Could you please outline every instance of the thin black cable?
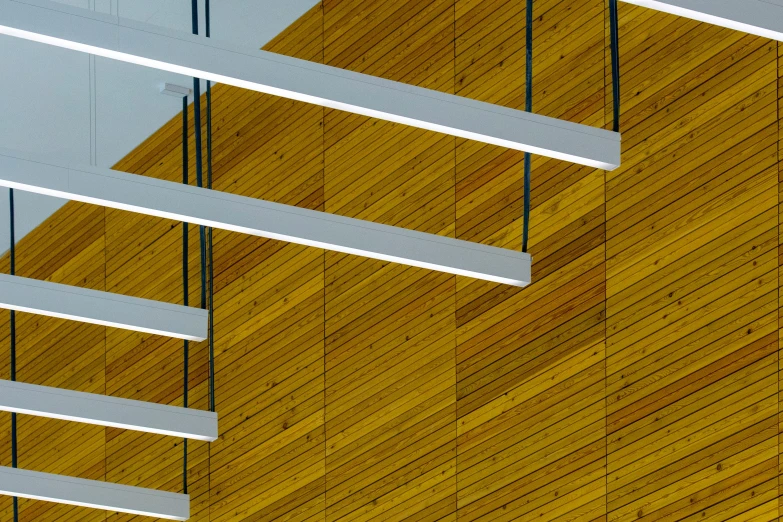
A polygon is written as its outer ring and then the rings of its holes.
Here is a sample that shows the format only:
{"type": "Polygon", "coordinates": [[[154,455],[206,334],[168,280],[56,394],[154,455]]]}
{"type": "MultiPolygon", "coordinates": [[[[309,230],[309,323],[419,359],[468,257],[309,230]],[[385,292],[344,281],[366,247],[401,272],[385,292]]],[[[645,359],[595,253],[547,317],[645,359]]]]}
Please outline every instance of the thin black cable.
{"type": "Polygon", "coordinates": [[[211,35],[211,31],[210,27],[211,23],[210,12],[210,0],[205,0],[205,36],[210,39],[211,35]]]}
{"type": "MultiPolygon", "coordinates": [[[[209,342],[208,346],[209,368],[208,388],[209,398],[209,411],[216,412],[215,385],[214,344],[214,289],[213,230],[210,226],[208,230],[208,243],[209,291],[208,315],[209,327],[209,342]]],[[[207,188],[212,189],[213,176],[212,167],[212,110],[211,81],[207,80],[206,87],[207,113],[207,188]]],[[[211,38],[210,0],[205,0],[205,33],[207,38],[211,38]]],[[[211,451],[208,447],[208,466],[211,470],[211,451]]],[[[208,490],[211,491],[211,474],[208,476],[208,490]]]]}
{"type": "Polygon", "coordinates": [[[192,27],[192,34],[198,35],[198,0],[191,0],[192,27]]]}
{"type": "MultiPolygon", "coordinates": [[[[183,184],[188,185],[188,99],[185,95],[182,100],[183,110],[182,135],[183,153],[182,162],[183,184]]],[[[188,283],[188,223],[183,221],[183,232],[182,236],[183,242],[182,265],[183,271],[183,302],[184,306],[188,306],[188,296],[189,292],[188,283]]],[[[184,373],[183,398],[183,407],[188,408],[189,342],[185,339],[183,347],[184,373]]],[[[183,437],[183,493],[187,494],[188,490],[187,475],[187,464],[188,458],[187,439],[183,437]]]]}
{"type": "MultiPolygon", "coordinates": [[[[208,313],[209,325],[209,407],[211,412],[216,412],[215,395],[214,337],[214,288],[213,253],[213,229],[209,226],[207,241],[209,280],[208,313]]],[[[206,82],[207,124],[207,188],[212,190],[212,111],[211,80],[206,82]]],[[[210,0],[205,0],[206,37],[211,38],[210,0]]]]}
{"type": "Polygon", "coordinates": [[[612,73],[613,103],[613,128],[614,132],[620,132],[620,79],[619,42],[619,32],[618,9],[617,0],[609,0],[610,30],[611,63],[612,73]]]}
{"type": "MultiPolygon", "coordinates": [[[[527,0],[526,11],[526,91],[525,110],[532,113],[533,64],[533,0],[527,0]]],[[[526,152],[524,158],[524,179],[522,251],[527,253],[528,247],[530,213],[531,201],[530,203],[531,173],[531,154],[526,152]]]]}
{"type": "MultiPolygon", "coordinates": [[[[194,103],[194,126],[196,165],[196,179],[198,188],[203,186],[202,130],[201,125],[201,104],[200,79],[195,77],[193,79],[194,103]]],[[[205,227],[201,225],[199,227],[200,251],[201,275],[201,308],[206,310],[207,304],[206,279],[206,234],[205,227]]],[[[194,35],[198,35],[198,13],[197,0],[192,0],[192,30],[194,35]]]]}
{"type": "MultiPolygon", "coordinates": [[[[15,275],[15,220],[14,197],[14,190],[9,188],[10,238],[10,275],[15,275]]],[[[11,310],[10,313],[10,381],[16,381],[16,334],[15,311],[11,310]]],[[[11,413],[11,438],[12,468],[18,468],[17,420],[16,413],[11,413]]],[[[18,522],[19,513],[18,510],[18,498],[13,496],[13,510],[14,522],[18,522]]]]}
{"type": "MultiPolygon", "coordinates": [[[[200,84],[200,79],[194,78],[194,129],[195,139],[196,169],[197,187],[203,187],[202,141],[201,136],[200,84]]],[[[200,253],[201,277],[201,296],[200,305],[202,309],[206,309],[207,302],[206,283],[206,235],[204,226],[200,224],[199,229],[200,253]]]]}
{"type": "MultiPolygon", "coordinates": [[[[201,122],[200,93],[200,79],[193,77],[194,103],[194,130],[196,162],[196,176],[198,188],[203,186],[202,174],[203,170],[202,161],[201,122]]],[[[205,249],[205,235],[203,226],[199,226],[201,274],[201,308],[206,308],[205,273],[205,264],[206,260],[205,249]]],[[[191,4],[192,24],[192,33],[198,36],[198,0],[192,0],[191,4]]],[[[188,407],[187,397],[188,361],[186,356],[185,363],[185,382],[184,407],[188,407]]],[[[183,471],[184,476],[187,477],[187,440],[183,439],[184,448],[183,471]]],[[[185,249],[183,255],[183,264],[187,266],[187,250],[185,249]]],[[[187,112],[187,99],[185,98],[184,112],[187,112]]],[[[186,281],[184,290],[187,296],[188,289],[186,281]]],[[[185,493],[187,493],[187,481],[185,477],[185,493]]],[[[189,305],[186,300],[185,306],[189,305]]],[[[184,273],[187,274],[187,268],[184,273]]]]}

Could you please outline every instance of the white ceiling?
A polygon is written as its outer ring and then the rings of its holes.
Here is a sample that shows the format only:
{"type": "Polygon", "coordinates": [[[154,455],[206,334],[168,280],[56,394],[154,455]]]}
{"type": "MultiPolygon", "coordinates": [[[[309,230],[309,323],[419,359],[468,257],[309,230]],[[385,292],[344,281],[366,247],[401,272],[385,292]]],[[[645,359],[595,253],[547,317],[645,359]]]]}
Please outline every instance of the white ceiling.
{"type": "MultiPolygon", "coordinates": [[[[193,79],[0,35],[0,67],[6,80],[0,83],[0,147],[15,149],[57,157],[64,161],[111,167],[181,110],[181,100],[158,93],[163,81],[191,87],[193,79]]],[[[212,38],[259,49],[316,4],[318,0],[210,0],[212,38]]],[[[72,6],[92,9],[188,32],[191,28],[191,0],[56,0],[72,6]]],[[[65,200],[15,191],[16,241],[30,232],[63,204],[65,200]]],[[[6,251],[9,245],[7,189],[0,189],[0,252],[6,251]]],[[[203,35],[204,0],[199,0],[200,31],[203,35]]]]}

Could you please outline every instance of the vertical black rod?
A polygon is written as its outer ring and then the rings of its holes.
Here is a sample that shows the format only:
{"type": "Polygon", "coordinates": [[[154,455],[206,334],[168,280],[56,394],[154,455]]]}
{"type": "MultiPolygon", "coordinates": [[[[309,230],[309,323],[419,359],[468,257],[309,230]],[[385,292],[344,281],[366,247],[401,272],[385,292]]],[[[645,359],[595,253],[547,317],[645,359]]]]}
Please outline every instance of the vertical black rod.
{"type": "MultiPolygon", "coordinates": [[[[196,179],[198,188],[203,186],[202,144],[201,139],[201,112],[200,79],[193,77],[194,104],[194,127],[196,166],[196,179]]],[[[205,273],[205,235],[203,226],[199,226],[200,250],[201,276],[201,307],[206,308],[205,273]]],[[[198,0],[192,0],[192,31],[194,35],[198,35],[198,0]]],[[[184,471],[186,477],[187,471],[187,441],[185,438],[184,443],[185,458],[184,463],[185,466],[184,471]]],[[[187,371],[188,365],[186,359],[185,366],[187,379],[188,375],[187,371]]],[[[184,407],[188,407],[187,402],[185,402],[184,407]]],[[[187,393],[184,398],[187,400],[187,393]]]]}
{"type": "MultiPolygon", "coordinates": [[[[208,384],[209,394],[209,411],[216,412],[215,389],[214,341],[214,274],[213,243],[213,230],[210,226],[208,229],[208,246],[209,294],[208,305],[209,339],[209,380],[208,384]]],[[[208,102],[207,115],[208,126],[207,131],[208,175],[208,188],[212,189],[212,160],[211,148],[212,144],[211,127],[211,120],[210,87],[208,81],[207,90],[207,98],[208,102]]]]}
{"type": "MultiPolygon", "coordinates": [[[[14,190],[9,188],[10,229],[10,275],[15,275],[15,220],[14,197],[14,190]]],[[[15,311],[11,310],[10,313],[10,381],[16,381],[16,336],[15,311]]],[[[18,468],[17,424],[16,413],[11,413],[11,438],[12,468],[18,468]]],[[[13,496],[13,510],[14,522],[18,522],[18,498],[13,496]]]]}
{"type": "MultiPolygon", "coordinates": [[[[194,104],[194,127],[196,162],[196,179],[198,187],[203,187],[203,169],[202,146],[201,107],[201,102],[200,79],[193,77],[194,104]]],[[[200,250],[201,276],[201,301],[200,305],[202,309],[206,309],[207,300],[206,285],[206,238],[204,226],[199,226],[200,250]]],[[[192,31],[194,35],[198,35],[198,0],[192,0],[192,31]]]]}
{"type": "Polygon", "coordinates": [[[197,35],[199,34],[198,27],[198,0],[191,0],[192,27],[192,34],[197,35]]]}
{"type": "MultiPolygon", "coordinates": [[[[198,187],[203,187],[202,137],[201,130],[200,81],[198,78],[193,78],[194,102],[194,125],[196,164],[196,178],[198,187]]],[[[199,226],[200,250],[201,278],[201,300],[200,305],[202,309],[206,309],[206,239],[204,226],[199,226]]]]}
{"type": "MultiPolygon", "coordinates": [[[[10,220],[10,275],[15,275],[15,220],[14,197],[14,190],[9,188],[9,198],[10,220]]],[[[15,366],[15,361],[11,361],[12,378],[15,366]]]]}
{"type": "MultiPolygon", "coordinates": [[[[9,231],[10,239],[10,275],[15,275],[15,219],[14,190],[9,188],[10,229],[9,231]]],[[[10,340],[11,346],[10,377],[11,381],[16,381],[16,339],[15,316],[15,312],[11,309],[11,322],[10,320],[11,336],[10,340]]],[[[13,467],[16,467],[16,433],[12,428],[12,437],[13,467]]],[[[13,414],[11,419],[15,419],[15,414],[13,414]]]]}
{"type": "Polygon", "coordinates": [[[533,0],[527,0],[526,11],[526,91],[525,110],[528,112],[532,112],[532,98],[533,76],[533,0]]]}
{"type": "MultiPolygon", "coordinates": [[[[183,119],[182,124],[183,132],[182,136],[183,150],[182,164],[183,184],[188,185],[188,98],[184,95],[182,103],[183,119]]],[[[188,273],[188,223],[183,221],[183,249],[182,253],[183,273],[183,304],[187,307],[189,302],[188,273]]],[[[184,373],[183,398],[183,407],[188,407],[188,382],[189,370],[188,366],[189,358],[189,342],[185,339],[183,347],[184,373]]],[[[187,494],[188,490],[187,477],[187,462],[188,458],[187,439],[183,439],[183,493],[187,494]]]]}
{"type": "MultiPolygon", "coordinates": [[[[526,11],[526,95],[525,110],[532,113],[533,66],[533,0],[527,0],[526,11]]],[[[524,190],[523,213],[523,227],[522,252],[528,252],[529,223],[530,219],[530,209],[531,205],[530,201],[531,171],[531,154],[526,151],[524,159],[524,190]]]]}
{"type": "MultiPolygon", "coordinates": [[[[189,185],[188,162],[188,99],[185,95],[183,98],[183,115],[182,128],[183,126],[182,142],[183,150],[182,165],[183,185],[189,185]]],[[[189,297],[188,286],[188,223],[183,221],[183,305],[188,306],[189,297]]],[[[187,387],[185,387],[185,393],[187,397],[187,387]]],[[[184,345],[187,346],[187,340],[184,345]]]]}
{"type": "MultiPolygon", "coordinates": [[[[207,249],[208,253],[209,283],[208,311],[209,329],[209,408],[212,412],[216,411],[215,396],[214,340],[214,291],[213,287],[214,283],[213,258],[213,232],[212,227],[208,228],[207,249]]],[[[211,81],[207,81],[206,87],[207,117],[207,188],[212,190],[212,110],[211,81]]],[[[205,0],[206,37],[211,37],[210,0],[205,0]]]]}
{"type": "Polygon", "coordinates": [[[620,75],[619,50],[619,32],[618,9],[617,0],[609,0],[610,22],[610,38],[611,56],[613,99],[613,129],[616,133],[620,131],[620,75]]]}
{"type": "Polygon", "coordinates": [[[205,0],[205,36],[210,39],[211,35],[211,31],[210,27],[211,23],[210,12],[210,0],[205,0]]]}

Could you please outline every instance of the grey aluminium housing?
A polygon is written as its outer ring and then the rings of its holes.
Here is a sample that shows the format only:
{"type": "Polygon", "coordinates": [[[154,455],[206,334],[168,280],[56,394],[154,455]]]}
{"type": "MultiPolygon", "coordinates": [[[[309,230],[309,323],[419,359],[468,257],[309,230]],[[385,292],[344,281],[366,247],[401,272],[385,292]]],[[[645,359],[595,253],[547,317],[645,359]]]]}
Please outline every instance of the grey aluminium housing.
{"type": "Polygon", "coordinates": [[[0,33],[117,60],[235,86],[464,138],[612,171],[620,165],[620,133],[509,108],[264,51],[234,47],[208,38],[182,33],[44,0],[0,0],[0,33]]]}

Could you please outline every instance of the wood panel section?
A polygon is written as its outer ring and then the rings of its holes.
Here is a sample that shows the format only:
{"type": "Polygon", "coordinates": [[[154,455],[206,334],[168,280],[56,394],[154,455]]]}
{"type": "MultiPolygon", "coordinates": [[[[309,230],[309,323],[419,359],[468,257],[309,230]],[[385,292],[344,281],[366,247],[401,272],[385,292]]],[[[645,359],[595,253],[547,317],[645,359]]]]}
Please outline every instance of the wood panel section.
{"type": "MultiPolygon", "coordinates": [[[[534,283],[523,291],[463,280],[457,291],[458,314],[458,511],[460,520],[591,520],[605,516],[604,333],[605,304],[604,172],[534,157],[530,232],[534,283]]],[[[596,126],[604,125],[604,12],[601,0],[577,3],[540,1],[535,3],[533,103],[537,113],[596,126]],[[563,71],[568,70],[573,76],[564,82],[563,71]]],[[[524,108],[525,32],[524,2],[489,2],[461,0],[458,4],[457,72],[461,95],[518,108],[524,108]]],[[[521,247],[522,154],[464,141],[457,147],[457,231],[460,238],[516,249],[521,247]]]]}
{"type": "MultiPolygon", "coordinates": [[[[331,252],[325,255],[326,312],[326,520],[457,520],[454,508],[456,497],[454,276],[331,252]]],[[[430,132],[330,110],[325,114],[325,211],[453,237],[454,213],[454,138],[430,132]]],[[[366,2],[362,0],[324,1],[325,64],[447,92],[454,93],[453,6],[452,0],[419,0],[407,2],[366,2]]]]}
{"type": "MultiPolygon", "coordinates": [[[[194,521],[481,520],[775,520],[781,507],[780,327],[783,238],[780,234],[780,48],[774,42],[621,3],[623,167],[611,173],[534,156],[531,242],[534,284],[520,289],[227,232],[214,232],[216,391],[221,436],[212,444],[189,441],[187,474],[194,521]]],[[[214,186],[220,190],[507,248],[522,248],[522,153],[219,85],[214,90],[214,186]]],[[[515,108],[525,107],[525,2],[505,0],[324,0],[265,47],[272,51],[515,108]]],[[[70,202],[18,244],[19,275],[182,303],[182,224],[70,202]]],[[[183,404],[183,342],[19,313],[19,378],[24,381],[176,405],[183,404]]],[[[606,0],[571,1],[535,0],[533,109],[538,113],[609,129],[613,123],[606,0]]],[[[182,440],[21,416],[20,463],[25,468],[181,492],[182,440]]],[[[119,170],[181,181],[181,119],[177,116],[116,165],[119,170]]],[[[138,517],[22,500],[21,521],[146,520],[138,517]]],[[[207,343],[190,343],[189,405],[207,408],[207,343]]],[[[200,303],[199,228],[189,227],[189,303],[200,303]]],[[[10,465],[9,414],[0,415],[0,465],[10,465]]],[[[8,312],[0,315],[0,351],[8,354],[8,312]]],[[[0,520],[11,520],[10,499],[0,497],[0,520]]],[[[190,157],[190,183],[195,183],[195,158],[190,157]]],[[[8,377],[8,359],[2,358],[0,376],[8,377]]],[[[191,106],[190,151],[195,150],[191,106]]]]}
{"type": "Polygon", "coordinates": [[[607,174],[607,490],[606,505],[610,520],[775,520],[778,516],[778,286],[778,201],[777,46],[775,42],[624,5],[620,22],[624,39],[623,168],[607,174]]]}

